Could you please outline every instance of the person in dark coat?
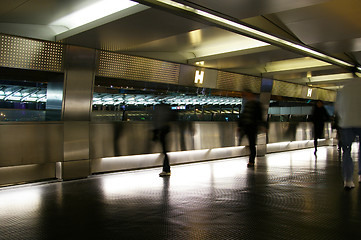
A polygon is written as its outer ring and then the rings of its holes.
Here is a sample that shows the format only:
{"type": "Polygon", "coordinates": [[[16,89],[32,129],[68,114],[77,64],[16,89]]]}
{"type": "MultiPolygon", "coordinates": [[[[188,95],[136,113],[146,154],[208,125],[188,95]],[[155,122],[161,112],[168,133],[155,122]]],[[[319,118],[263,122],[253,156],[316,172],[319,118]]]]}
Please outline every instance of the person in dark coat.
{"type": "Polygon", "coordinates": [[[249,167],[253,167],[255,163],[256,151],[257,136],[258,132],[260,126],[266,127],[266,123],[263,119],[262,112],[262,105],[258,100],[255,94],[251,92],[246,92],[244,95],[246,102],[240,115],[238,123],[239,129],[242,133],[246,135],[248,139],[250,151],[249,161],[247,165],[249,167]]]}
{"type": "Polygon", "coordinates": [[[161,173],[158,175],[161,177],[168,176],[172,175],[171,174],[169,159],[167,153],[168,150],[167,145],[168,145],[166,140],[167,136],[170,131],[171,127],[171,122],[176,120],[176,114],[175,112],[171,110],[171,106],[167,104],[163,103],[160,104],[155,106],[155,108],[153,114],[153,141],[159,141],[161,144],[162,148],[162,152],[164,156],[163,165],[163,169],[161,173]]]}
{"type": "Polygon", "coordinates": [[[322,136],[324,132],[324,123],[329,120],[330,117],[329,116],[326,109],[325,109],[323,101],[319,100],[317,100],[312,110],[311,119],[313,123],[314,127],[314,146],[315,152],[314,150],[314,155],[317,156],[317,153],[318,139],[322,138],[322,136]]]}

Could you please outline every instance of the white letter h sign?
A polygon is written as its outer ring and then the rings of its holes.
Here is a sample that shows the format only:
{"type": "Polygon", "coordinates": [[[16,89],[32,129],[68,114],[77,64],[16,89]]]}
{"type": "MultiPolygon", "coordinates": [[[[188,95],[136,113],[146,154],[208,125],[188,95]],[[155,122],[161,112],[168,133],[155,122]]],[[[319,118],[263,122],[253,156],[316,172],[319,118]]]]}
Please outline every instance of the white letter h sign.
{"type": "Polygon", "coordinates": [[[198,83],[202,84],[203,82],[204,75],[204,71],[202,71],[196,70],[195,74],[195,78],[194,83],[198,83]]]}

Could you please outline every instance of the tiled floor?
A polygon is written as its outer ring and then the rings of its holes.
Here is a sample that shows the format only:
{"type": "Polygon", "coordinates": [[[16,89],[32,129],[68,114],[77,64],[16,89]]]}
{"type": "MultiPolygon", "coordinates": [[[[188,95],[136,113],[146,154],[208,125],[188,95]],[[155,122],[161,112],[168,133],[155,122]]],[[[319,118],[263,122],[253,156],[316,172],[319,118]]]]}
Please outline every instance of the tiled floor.
{"type": "Polygon", "coordinates": [[[361,234],[361,189],[355,178],[356,188],[350,191],[344,190],[342,181],[340,163],[335,149],[331,147],[324,147],[319,149],[317,161],[313,155],[313,149],[271,154],[258,159],[255,169],[246,169],[247,158],[243,157],[195,164],[172,166],[172,176],[168,178],[158,178],[159,168],[94,176],[84,180],[28,185],[0,189],[0,239],[171,239],[283,239],[287,240],[300,239],[357,239],[361,234]]]}

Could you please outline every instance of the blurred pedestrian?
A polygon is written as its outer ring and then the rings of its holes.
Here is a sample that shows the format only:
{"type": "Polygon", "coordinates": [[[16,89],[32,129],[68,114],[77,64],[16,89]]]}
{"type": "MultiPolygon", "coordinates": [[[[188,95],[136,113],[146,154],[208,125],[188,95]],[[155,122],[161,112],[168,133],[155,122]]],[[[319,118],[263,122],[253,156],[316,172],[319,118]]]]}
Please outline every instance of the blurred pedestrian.
{"type": "Polygon", "coordinates": [[[167,136],[170,131],[171,127],[171,122],[175,120],[176,120],[176,116],[175,112],[171,110],[171,106],[167,104],[162,103],[160,104],[155,106],[155,107],[152,118],[153,122],[153,140],[155,141],[159,141],[161,144],[162,148],[162,152],[164,156],[162,172],[159,175],[160,177],[169,176],[171,175],[170,165],[168,155],[167,156],[168,149],[167,136]]]}
{"type": "Polygon", "coordinates": [[[338,143],[338,152],[341,153],[341,147],[342,145],[341,136],[339,124],[339,117],[337,112],[335,112],[335,113],[332,120],[332,129],[335,129],[336,131],[336,136],[338,143]]]}
{"type": "Polygon", "coordinates": [[[325,122],[329,120],[329,116],[326,109],[325,109],[323,101],[319,100],[317,100],[312,110],[311,119],[313,123],[314,129],[313,134],[314,132],[314,154],[317,158],[317,155],[318,139],[322,138],[324,131],[324,126],[325,122]]]}
{"type": "Polygon", "coordinates": [[[244,105],[243,110],[239,117],[238,124],[240,134],[244,134],[247,136],[249,144],[250,152],[249,160],[247,166],[250,167],[254,167],[256,154],[256,150],[257,136],[260,126],[265,127],[267,123],[263,120],[262,111],[262,104],[258,101],[257,97],[253,92],[248,91],[244,93],[244,98],[246,101],[244,105]]]}
{"type": "MultiPolygon", "coordinates": [[[[356,136],[361,137],[361,106],[360,108],[361,100],[361,79],[355,78],[345,85],[339,92],[335,106],[336,111],[339,117],[339,124],[341,136],[342,148],[343,152],[342,157],[342,169],[344,184],[345,189],[350,189],[355,187],[353,180],[354,166],[353,160],[351,156],[351,148],[352,144],[356,137],[356,136]]],[[[359,143],[358,164],[358,181],[361,182],[361,168],[360,149],[361,145],[359,143]]]]}

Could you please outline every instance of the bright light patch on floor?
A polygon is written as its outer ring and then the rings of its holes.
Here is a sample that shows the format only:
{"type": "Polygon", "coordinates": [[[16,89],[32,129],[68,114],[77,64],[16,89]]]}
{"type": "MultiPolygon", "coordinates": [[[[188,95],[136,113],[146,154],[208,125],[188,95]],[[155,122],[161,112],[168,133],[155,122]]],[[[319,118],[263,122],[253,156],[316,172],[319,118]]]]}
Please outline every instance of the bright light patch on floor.
{"type": "Polygon", "coordinates": [[[131,7],[137,5],[138,3],[127,0],[100,0],[94,4],[79,10],[61,18],[49,24],[50,25],[59,25],[67,27],[68,29],[72,29],[86,24],[102,18],[131,7]]]}
{"type": "Polygon", "coordinates": [[[32,187],[25,189],[17,189],[8,191],[0,192],[0,216],[6,216],[9,214],[15,215],[19,214],[23,214],[26,212],[37,212],[41,204],[41,190],[36,187],[32,187]],[[11,213],[7,212],[11,209],[11,213]]]}
{"type": "Polygon", "coordinates": [[[159,178],[157,173],[153,170],[149,171],[146,170],[144,171],[129,172],[122,174],[110,175],[102,178],[102,186],[104,197],[108,198],[112,198],[121,195],[142,195],[150,189],[158,188],[162,188],[163,185],[159,178]]]}

